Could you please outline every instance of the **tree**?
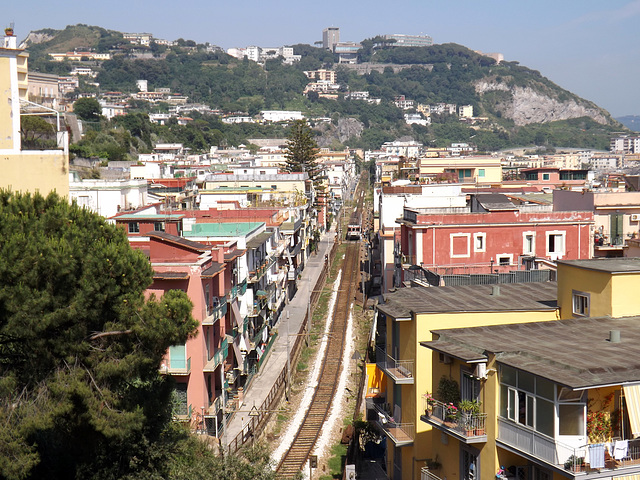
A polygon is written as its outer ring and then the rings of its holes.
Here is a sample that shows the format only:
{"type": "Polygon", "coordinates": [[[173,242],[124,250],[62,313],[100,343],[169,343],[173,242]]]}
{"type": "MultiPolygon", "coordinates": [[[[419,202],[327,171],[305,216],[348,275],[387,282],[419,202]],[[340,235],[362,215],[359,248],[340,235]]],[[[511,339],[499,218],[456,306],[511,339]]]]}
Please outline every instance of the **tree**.
{"type": "Polygon", "coordinates": [[[73,107],[73,112],[82,120],[90,122],[99,122],[102,110],[100,104],[96,98],[80,98],[74,102],[73,107]]]}
{"type": "Polygon", "coordinates": [[[284,168],[287,172],[306,172],[312,182],[316,183],[321,172],[321,168],[317,163],[317,156],[319,149],[312,132],[305,119],[294,121],[290,129],[286,145],[286,151],[285,156],[286,160],[286,164],[284,168]]]}
{"type": "Polygon", "coordinates": [[[158,375],[160,363],[169,346],[185,343],[197,326],[191,315],[192,305],[185,293],[170,290],[161,299],[145,298],[144,292],[152,280],[152,269],[143,253],[131,249],[123,230],[106,223],[104,219],[53,194],[46,197],[0,191],[0,479],[52,478],[161,478],[174,448],[171,418],[172,378],[158,375]]]}
{"type": "Polygon", "coordinates": [[[24,115],[20,117],[21,125],[21,139],[23,148],[27,149],[50,148],[55,148],[56,144],[55,139],[55,131],[54,127],[42,118],[38,116],[24,115]]]}

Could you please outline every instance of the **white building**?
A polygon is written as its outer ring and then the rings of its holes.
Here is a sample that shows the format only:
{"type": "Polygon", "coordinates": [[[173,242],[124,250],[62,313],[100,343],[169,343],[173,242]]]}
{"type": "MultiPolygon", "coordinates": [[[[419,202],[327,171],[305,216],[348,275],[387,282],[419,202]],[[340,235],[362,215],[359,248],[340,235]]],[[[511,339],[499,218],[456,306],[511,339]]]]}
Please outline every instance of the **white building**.
{"type": "Polygon", "coordinates": [[[472,118],[473,116],[473,106],[471,105],[462,105],[458,107],[458,113],[459,117],[464,118],[472,118]]]}
{"type": "Polygon", "coordinates": [[[305,119],[301,111],[261,111],[261,115],[263,120],[267,122],[280,122],[285,121],[300,120],[305,119]]]}
{"type": "Polygon", "coordinates": [[[121,210],[141,207],[148,204],[147,180],[128,180],[112,181],[96,179],[77,180],[71,173],[69,185],[69,198],[76,201],[79,206],[84,207],[106,218],[111,217],[121,210]]]}
{"type": "Polygon", "coordinates": [[[427,119],[423,118],[420,113],[411,113],[407,114],[404,114],[405,123],[410,124],[408,125],[416,124],[425,126],[429,124],[430,122],[430,117],[427,117],[427,119]]]}

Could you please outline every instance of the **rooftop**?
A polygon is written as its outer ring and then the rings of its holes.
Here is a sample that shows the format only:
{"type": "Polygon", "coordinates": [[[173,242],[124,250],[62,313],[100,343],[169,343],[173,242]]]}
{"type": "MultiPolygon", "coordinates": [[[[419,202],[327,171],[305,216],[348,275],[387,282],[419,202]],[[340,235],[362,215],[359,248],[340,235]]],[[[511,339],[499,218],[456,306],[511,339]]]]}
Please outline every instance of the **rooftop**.
{"type": "Polygon", "coordinates": [[[232,223],[198,223],[192,226],[192,230],[188,231],[184,230],[182,234],[186,237],[245,237],[250,235],[265,224],[262,222],[236,222],[232,223]]]}
{"type": "Polygon", "coordinates": [[[611,318],[603,317],[562,320],[554,321],[441,330],[433,331],[441,337],[433,342],[420,342],[424,345],[459,358],[478,361],[488,352],[494,353],[498,362],[538,375],[574,389],[591,388],[602,385],[616,385],[629,382],[640,382],[640,317],[611,318]],[[621,343],[613,343],[608,340],[610,330],[620,330],[621,343]]]}
{"type": "Polygon", "coordinates": [[[596,258],[585,260],[564,260],[556,262],[559,264],[573,266],[580,268],[597,271],[615,274],[616,273],[640,273],[640,258],[628,257],[621,257],[617,258],[596,258]]]}
{"type": "Polygon", "coordinates": [[[557,284],[552,282],[516,283],[499,285],[500,295],[491,295],[493,285],[454,286],[446,287],[419,287],[403,288],[384,296],[385,303],[378,305],[379,310],[397,319],[411,319],[413,314],[460,312],[515,311],[532,311],[555,310],[557,306],[557,284]]]}

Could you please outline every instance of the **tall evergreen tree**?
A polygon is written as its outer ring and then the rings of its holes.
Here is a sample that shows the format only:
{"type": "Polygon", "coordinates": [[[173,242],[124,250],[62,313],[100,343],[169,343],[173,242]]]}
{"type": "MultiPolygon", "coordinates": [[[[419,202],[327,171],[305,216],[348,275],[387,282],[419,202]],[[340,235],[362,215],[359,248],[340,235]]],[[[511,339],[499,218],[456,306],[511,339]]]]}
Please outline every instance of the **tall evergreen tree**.
{"type": "Polygon", "coordinates": [[[319,151],[318,145],[313,137],[313,133],[305,119],[294,121],[290,129],[286,146],[286,164],[284,168],[287,172],[306,172],[310,180],[315,184],[320,176],[322,169],[317,163],[317,155],[319,151]]]}
{"type": "Polygon", "coordinates": [[[104,219],[53,194],[46,197],[0,191],[0,479],[53,478],[162,478],[166,455],[157,455],[167,440],[166,430],[171,424],[172,379],[158,375],[160,362],[169,346],[184,343],[194,332],[197,324],[191,315],[192,305],[184,292],[169,291],[160,299],[145,299],[144,291],[152,281],[152,268],[142,252],[131,250],[124,231],[106,223],[104,219]]]}

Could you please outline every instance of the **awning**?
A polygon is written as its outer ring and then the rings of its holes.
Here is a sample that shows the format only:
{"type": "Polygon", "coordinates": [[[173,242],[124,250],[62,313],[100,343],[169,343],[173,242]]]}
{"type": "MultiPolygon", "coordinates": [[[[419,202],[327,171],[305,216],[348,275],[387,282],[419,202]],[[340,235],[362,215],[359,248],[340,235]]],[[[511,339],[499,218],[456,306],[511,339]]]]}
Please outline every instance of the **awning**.
{"type": "Polygon", "coordinates": [[[640,385],[626,386],[623,385],[623,390],[628,411],[628,415],[632,434],[634,438],[640,436],[640,385]]]}
{"type": "Polygon", "coordinates": [[[265,297],[267,296],[267,292],[263,290],[257,290],[256,292],[256,296],[259,297],[265,297]]]}
{"type": "Polygon", "coordinates": [[[232,327],[234,326],[239,327],[242,323],[242,319],[240,315],[239,309],[237,301],[233,301],[232,303],[231,301],[231,308],[232,316],[231,314],[232,323],[232,327]]]}
{"type": "Polygon", "coordinates": [[[235,343],[232,343],[233,347],[233,349],[240,372],[244,372],[244,360],[240,350],[240,346],[235,343]]]}

